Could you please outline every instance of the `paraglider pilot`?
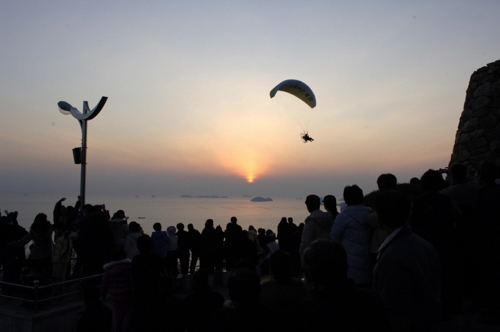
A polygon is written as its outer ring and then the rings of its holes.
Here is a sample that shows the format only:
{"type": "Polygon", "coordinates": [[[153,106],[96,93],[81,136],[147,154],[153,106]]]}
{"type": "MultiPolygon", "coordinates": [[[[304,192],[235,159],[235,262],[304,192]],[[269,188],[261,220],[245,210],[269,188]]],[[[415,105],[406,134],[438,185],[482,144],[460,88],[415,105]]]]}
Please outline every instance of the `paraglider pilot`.
{"type": "Polygon", "coordinates": [[[301,137],[304,143],[307,143],[309,140],[309,142],[313,142],[314,140],[313,138],[309,136],[307,132],[301,134],[301,137]]]}

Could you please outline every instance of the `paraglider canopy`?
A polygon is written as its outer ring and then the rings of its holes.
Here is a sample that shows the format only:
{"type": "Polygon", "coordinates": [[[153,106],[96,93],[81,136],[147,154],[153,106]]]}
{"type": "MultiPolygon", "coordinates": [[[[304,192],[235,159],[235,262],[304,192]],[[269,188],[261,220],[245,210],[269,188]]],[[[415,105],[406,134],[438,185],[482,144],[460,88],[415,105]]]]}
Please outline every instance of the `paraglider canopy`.
{"type": "Polygon", "coordinates": [[[289,79],[280,83],[270,91],[270,97],[273,98],[279,90],[280,91],[290,93],[304,102],[310,107],[313,108],[316,106],[316,99],[314,94],[310,87],[303,82],[298,80],[293,79],[289,79]]]}

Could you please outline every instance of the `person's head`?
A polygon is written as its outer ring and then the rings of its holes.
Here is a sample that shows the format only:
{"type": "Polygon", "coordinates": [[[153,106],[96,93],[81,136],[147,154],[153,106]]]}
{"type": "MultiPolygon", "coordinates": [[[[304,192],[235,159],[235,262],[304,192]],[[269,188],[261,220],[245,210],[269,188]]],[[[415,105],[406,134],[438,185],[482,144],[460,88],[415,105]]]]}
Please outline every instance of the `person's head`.
{"type": "Polygon", "coordinates": [[[159,222],[157,222],[153,225],[153,229],[157,232],[158,232],[162,230],[162,226],[161,225],[159,222]]]}
{"type": "Polygon", "coordinates": [[[245,268],[240,268],[228,278],[227,286],[228,290],[228,294],[233,303],[237,307],[243,304],[248,304],[257,302],[261,290],[260,285],[260,279],[256,272],[250,270],[245,268]]]}
{"type": "Polygon", "coordinates": [[[9,212],[6,217],[7,217],[10,222],[17,222],[18,215],[18,211],[13,211],[15,212],[9,212]]]}
{"type": "Polygon", "coordinates": [[[311,213],[316,210],[319,210],[320,208],[320,198],[316,195],[308,195],[306,198],[305,205],[306,203],[307,210],[311,213]]]}
{"type": "Polygon", "coordinates": [[[166,230],[168,235],[174,235],[176,232],[176,228],[174,226],[170,226],[166,228],[168,229],[166,230]]]}
{"type": "Polygon", "coordinates": [[[249,231],[256,231],[256,230],[253,225],[250,225],[248,228],[249,231]]]}
{"type": "Polygon", "coordinates": [[[330,290],[335,289],[344,285],[348,278],[347,273],[348,268],[346,251],[340,242],[324,239],[320,239],[312,242],[309,248],[305,250],[303,257],[305,272],[305,276],[308,284],[313,291],[330,290]]]}
{"type": "Polygon", "coordinates": [[[458,163],[451,166],[449,171],[451,178],[452,183],[455,184],[465,183],[467,178],[467,170],[466,166],[460,163],[458,163]]]}
{"type": "Polygon", "coordinates": [[[34,221],[31,226],[31,230],[35,232],[43,232],[47,230],[50,226],[50,221],[47,220],[47,215],[43,213],[38,213],[34,220],[34,221]]]}
{"type": "Polygon", "coordinates": [[[381,192],[375,199],[374,207],[377,215],[377,220],[381,227],[390,230],[390,231],[402,226],[407,222],[411,208],[411,204],[406,197],[399,193],[394,191],[388,191],[384,192],[381,192]]]}
{"type": "Polygon", "coordinates": [[[354,184],[355,185],[349,186],[344,187],[343,195],[345,203],[349,206],[362,204],[363,202],[363,193],[362,189],[358,186],[354,184]]]}
{"type": "Polygon", "coordinates": [[[377,184],[378,188],[380,191],[391,190],[395,190],[397,185],[397,180],[396,176],[390,173],[386,173],[380,175],[377,180],[377,184]]]}
{"type": "Polygon", "coordinates": [[[410,184],[413,185],[419,185],[420,183],[420,179],[416,177],[414,177],[410,179],[410,184]]]}
{"type": "Polygon", "coordinates": [[[287,224],[287,218],[286,217],[282,217],[280,221],[280,224],[287,224]]]}
{"type": "Polygon", "coordinates": [[[294,268],[294,264],[293,257],[288,253],[282,250],[277,250],[279,251],[274,252],[269,259],[269,267],[274,279],[281,282],[285,282],[289,280],[293,277],[294,268]]]}
{"type": "Polygon", "coordinates": [[[178,231],[183,231],[185,226],[184,225],[183,223],[178,223],[176,226],[178,231]]]}
{"type": "Polygon", "coordinates": [[[265,236],[266,234],[266,230],[263,228],[258,228],[258,234],[262,236],[265,236]]]}
{"type": "Polygon", "coordinates": [[[288,217],[288,222],[289,224],[293,224],[293,218],[292,217],[288,217]]]}
{"type": "Polygon", "coordinates": [[[192,225],[191,223],[187,225],[188,231],[193,231],[194,229],[193,223],[192,225]]]}
{"type": "Polygon", "coordinates": [[[99,214],[101,211],[102,207],[99,205],[90,205],[90,207],[88,207],[88,214],[93,215],[99,214]]]}
{"type": "Polygon", "coordinates": [[[234,215],[230,220],[232,224],[236,224],[237,223],[237,219],[234,215]]]}
{"type": "Polygon", "coordinates": [[[326,210],[330,212],[335,211],[337,211],[337,206],[336,197],[332,195],[326,195],[323,200],[323,203],[326,210]]]}
{"type": "Polygon", "coordinates": [[[484,186],[490,184],[494,183],[497,176],[497,168],[496,163],[490,160],[489,160],[482,161],[477,170],[477,174],[479,183],[484,186]]]}
{"type": "Polygon", "coordinates": [[[437,192],[444,188],[444,181],[441,172],[440,172],[436,170],[429,169],[429,170],[425,172],[422,176],[420,180],[420,185],[424,192],[437,192]]]}
{"type": "Polygon", "coordinates": [[[207,219],[205,223],[205,226],[212,227],[213,227],[214,223],[215,222],[211,219],[207,219]]]}
{"type": "Polygon", "coordinates": [[[92,205],[90,204],[85,204],[83,207],[83,213],[87,215],[92,213],[92,205]]]}
{"type": "Polygon", "coordinates": [[[130,233],[140,233],[142,230],[141,226],[137,222],[133,221],[129,223],[129,229],[130,233]]]}
{"type": "Polygon", "coordinates": [[[141,254],[147,254],[152,252],[153,250],[153,246],[154,244],[150,236],[146,235],[141,235],[137,240],[137,248],[141,254]]]}
{"type": "Polygon", "coordinates": [[[120,210],[116,211],[113,215],[112,219],[121,219],[125,218],[125,214],[123,210],[120,210]]]}

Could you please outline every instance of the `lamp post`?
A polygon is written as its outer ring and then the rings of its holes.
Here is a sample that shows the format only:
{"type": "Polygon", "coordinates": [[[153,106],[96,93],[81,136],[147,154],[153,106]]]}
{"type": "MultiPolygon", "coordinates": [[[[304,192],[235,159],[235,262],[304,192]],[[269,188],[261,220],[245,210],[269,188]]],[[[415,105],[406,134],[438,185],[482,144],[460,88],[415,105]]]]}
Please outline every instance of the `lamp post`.
{"type": "Polygon", "coordinates": [[[76,118],[80,124],[82,132],[82,142],[80,159],[81,167],[80,192],[80,211],[82,214],[85,203],[86,172],[86,159],[87,137],[87,121],[92,119],[96,117],[102,109],[107,101],[107,97],[103,96],[99,102],[94,109],[90,110],[87,101],[83,101],[83,113],[68,103],[64,101],[58,102],[58,106],[61,113],[65,115],[71,114],[74,118],[76,118]]]}

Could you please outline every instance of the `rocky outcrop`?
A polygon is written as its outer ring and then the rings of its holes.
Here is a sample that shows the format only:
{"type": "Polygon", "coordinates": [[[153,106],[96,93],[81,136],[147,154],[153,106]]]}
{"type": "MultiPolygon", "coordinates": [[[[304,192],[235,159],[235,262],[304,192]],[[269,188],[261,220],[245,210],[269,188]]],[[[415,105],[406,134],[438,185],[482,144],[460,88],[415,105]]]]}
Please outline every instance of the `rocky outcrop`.
{"type": "Polygon", "coordinates": [[[269,202],[274,200],[271,198],[266,198],[259,196],[255,197],[250,200],[253,202],[269,202]]]}
{"type": "Polygon", "coordinates": [[[500,166],[500,60],[499,60],[479,69],[472,74],[467,91],[463,111],[459,123],[449,167],[456,163],[462,163],[467,166],[470,172],[475,172],[479,163],[487,159],[495,161],[500,166]]]}

